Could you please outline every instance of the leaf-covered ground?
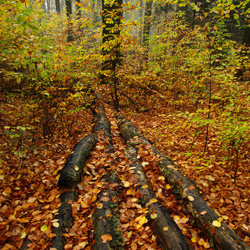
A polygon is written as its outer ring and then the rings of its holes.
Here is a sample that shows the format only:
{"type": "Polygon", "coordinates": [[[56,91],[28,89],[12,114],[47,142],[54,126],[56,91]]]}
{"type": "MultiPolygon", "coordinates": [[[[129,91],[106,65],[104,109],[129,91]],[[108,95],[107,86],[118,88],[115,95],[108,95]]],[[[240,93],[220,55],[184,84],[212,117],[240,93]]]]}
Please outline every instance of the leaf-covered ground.
{"type": "MultiPolygon", "coordinates": [[[[2,159],[0,173],[1,184],[0,197],[0,246],[4,249],[19,249],[27,237],[31,242],[28,249],[50,249],[51,239],[55,236],[52,231],[52,226],[56,227],[58,223],[54,219],[60,205],[60,192],[57,187],[58,172],[63,166],[74,146],[81,138],[91,133],[93,125],[93,117],[90,111],[81,111],[74,123],[73,137],[64,133],[63,124],[58,123],[53,129],[53,137],[42,138],[41,120],[36,117],[36,110],[23,116],[17,115],[25,111],[25,103],[16,97],[3,104],[5,111],[1,118],[1,131],[5,127],[20,127],[19,131],[13,131],[9,134],[5,134],[0,138],[1,155],[2,159]],[[28,132],[21,136],[21,132],[28,132]]],[[[250,207],[249,203],[250,183],[249,162],[243,158],[237,175],[237,183],[233,182],[234,169],[232,165],[222,160],[220,146],[217,141],[210,141],[209,146],[209,151],[206,155],[198,154],[203,151],[203,142],[202,138],[195,140],[195,149],[189,154],[187,142],[191,132],[182,127],[184,121],[172,107],[167,107],[159,101],[147,112],[134,113],[131,108],[123,108],[122,111],[158,149],[175,161],[176,165],[188,176],[194,180],[201,189],[202,196],[230,227],[238,233],[244,241],[250,244],[250,207]]],[[[114,117],[114,111],[106,104],[106,112],[111,124],[113,141],[115,152],[108,156],[105,152],[106,143],[104,138],[99,140],[96,147],[84,169],[82,181],[78,186],[78,200],[72,204],[75,221],[73,226],[65,235],[67,242],[65,249],[91,249],[93,242],[93,225],[91,217],[97,204],[97,196],[102,187],[100,179],[108,168],[116,170],[124,186],[119,195],[119,206],[121,226],[125,249],[161,249],[157,243],[157,239],[147,223],[146,215],[147,211],[139,203],[140,193],[136,189],[136,179],[125,156],[125,145],[118,128],[117,121],[114,117]]],[[[141,152],[149,164],[145,166],[145,172],[157,197],[168,210],[186,237],[193,249],[209,249],[210,245],[207,238],[193,225],[189,215],[184,214],[181,206],[174,196],[170,186],[166,183],[154,164],[153,158],[149,153],[141,152]]],[[[107,234],[103,240],[109,240],[107,234]]],[[[69,119],[74,119],[73,113],[69,119]]]]}

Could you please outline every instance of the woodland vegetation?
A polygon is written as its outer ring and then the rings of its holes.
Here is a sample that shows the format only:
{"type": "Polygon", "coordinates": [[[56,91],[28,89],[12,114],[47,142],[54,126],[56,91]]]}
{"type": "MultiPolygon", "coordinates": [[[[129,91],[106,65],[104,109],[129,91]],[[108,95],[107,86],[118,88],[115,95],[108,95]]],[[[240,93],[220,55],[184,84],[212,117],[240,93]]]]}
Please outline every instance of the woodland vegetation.
{"type": "Polygon", "coordinates": [[[250,96],[250,1],[227,0],[148,0],[144,1],[110,0],[43,0],[3,0],[0,4],[0,174],[0,249],[133,249],[246,249],[250,248],[250,96]]]}

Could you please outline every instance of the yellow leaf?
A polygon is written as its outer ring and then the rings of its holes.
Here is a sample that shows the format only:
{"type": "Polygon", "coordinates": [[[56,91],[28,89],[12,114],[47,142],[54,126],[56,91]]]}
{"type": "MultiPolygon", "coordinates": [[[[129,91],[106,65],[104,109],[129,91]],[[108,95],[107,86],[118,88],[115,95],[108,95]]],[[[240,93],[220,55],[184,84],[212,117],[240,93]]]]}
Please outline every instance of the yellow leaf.
{"type": "Polygon", "coordinates": [[[171,189],[171,187],[168,183],[166,186],[166,189],[171,189]]]}
{"type": "Polygon", "coordinates": [[[82,208],[88,208],[89,206],[86,201],[81,201],[80,203],[82,208]]]}
{"type": "Polygon", "coordinates": [[[142,162],[142,166],[144,167],[150,164],[147,162],[142,162]]]}
{"type": "Polygon", "coordinates": [[[75,165],[74,167],[75,171],[78,171],[79,169],[79,167],[75,165]]]}
{"type": "Polygon", "coordinates": [[[77,245],[83,249],[87,244],[88,246],[88,242],[82,242],[77,245]]]}
{"type": "Polygon", "coordinates": [[[21,239],[24,239],[26,236],[27,235],[26,232],[22,232],[21,237],[21,239]]]}
{"type": "Polygon", "coordinates": [[[95,202],[97,198],[97,195],[95,193],[92,198],[92,202],[95,202]]]}
{"type": "Polygon", "coordinates": [[[132,235],[132,231],[129,231],[127,234],[127,238],[129,239],[132,235]]]}
{"type": "Polygon", "coordinates": [[[164,182],[165,178],[164,176],[160,176],[159,175],[158,180],[163,180],[164,182]]]}
{"type": "Polygon", "coordinates": [[[164,232],[165,231],[168,231],[169,228],[167,227],[163,227],[164,232]]]}
{"type": "Polygon", "coordinates": [[[157,199],[153,198],[155,199],[151,199],[149,202],[150,204],[158,202],[157,201],[157,199]]]}
{"type": "Polygon", "coordinates": [[[57,228],[59,227],[59,223],[58,222],[54,222],[53,225],[56,229],[57,228]]]}
{"type": "Polygon", "coordinates": [[[46,225],[42,225],[44,226],[41,226],[41,231],[44,232],[48,229],[46,225]]]}
{"type": "Polygon", "coordinates": [[[156,219],[158,217],[156,213],[150,215],[151,219],[156,219]]]}
{"type": "Polygon", "coordinates": [[[133,202],[137,202],[139,200],[136,198],[132,198],[131,201],[133,202]]]}
{"type": "Polygon", "coordinates": [[[142,227],[142,225],[148,222],[147,218],[144,216],[142,215],[138,217],[134,220],[139,224],[137,224],[135,225],[136,229],[138,229],[142,227]]]}
{"type": "Polygon", "coordinates": [[[142,189],[144,189],[148,188],[148,184],[147,186],[146,184],[142,186],[142,189]]]}
{"type": "Polygon", "coordinates": [[[217,227],[221,227],[221,222],[217,220],[214,220],[212,223],[213,226],[217,227]]]}
{"type": "Polygon", "coordinates": [[[130,185],[131,184],[127,181],[123,181],[124,188],[125,187],[129,187],[130,185]]]}
{"type": "Polygon", "coordinates": [[[32,202],[36,201],[36,197],[30,197],[27,202],[28,203],[34,203],[32,202]]]}
{"type": "Polygon", "coordinates": [[[194,201],[194,197],[190,196],[188,196],[188,200],[190,201],[194,201]]]}
{"type": "Polygon", "coordinates": [[[193,243],[197,242],[196,238],[194,237],[192,237],[191,240],[193,243]]]}

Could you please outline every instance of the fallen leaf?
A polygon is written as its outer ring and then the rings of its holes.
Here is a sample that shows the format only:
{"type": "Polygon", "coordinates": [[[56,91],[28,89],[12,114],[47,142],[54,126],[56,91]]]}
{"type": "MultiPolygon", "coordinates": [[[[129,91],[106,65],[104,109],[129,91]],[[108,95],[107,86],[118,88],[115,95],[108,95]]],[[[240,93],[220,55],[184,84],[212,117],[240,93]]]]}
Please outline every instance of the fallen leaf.
{"type": "Polygon", "coordinates": [[[109,197],[105,196],[106,197],[101,197],[100,200],[101,201],[107,202],[111,199],[109,197]]]}
{"type": "Polygon", "coordinates": [[[191,187],[190,185],[188,189],[190,190],[194,190],[195,188],[194,184],[193,186],[192,184],[191,187]]]}
{"type": "Polygon", "coordinates": [[[168,231],[169,228],[167,227],[163,227],[164,232],[165,231],[168,231]]]}
{"type": "Polygon", "coordinates": [[[165,179],[165,177],[164,176],[160,176],[159,175],[158,180],[160,180],[164,181],[165,179]]]}
{"type": "Polygon", "coordinates": [[[150,204],[158,202],[158,200],[154,198],[149,201],[150,204]]]}
{"type": "Polygon", "coordinates": [[[103,208],[103,204],[101,203],[100,202],[97,206],[97,209],[102,209],[103,208]]]}
{"type": "Polygon", "coordinates": [[[10,187],[6,187],[3,192],[3,195],[6,196],[10,194],[12,190],[11,189],[10,187]]]}
{"type": "Polygon", "coordinates": [[[194,201],[194,197],[190,196],[188,196],[188,200],[190,201],[194,201]]]}
{"type": "Polygon", "coordinates": [[[79,169],[79,167],[75,165],[74,167],[75,171],[78,171],[79,169]]]}
{"type": "Polygon", "coordinates": [[[46,225],[42,225],[44,226],[41,226],[41,231],[44,232],[48,229],[46,225]]]}
{"type": "Polygon", "coordinates": [[[137,248],[137,244],[133,241],[131,244],[131,248],[132,250],[136,250],[137,248]]]}
{"type": "Polygon", "coordinates": [[[56,229],[57,228],[59,227],[59,223],[58,222],[54,222],[53,225],[56,229]]]}
{"type": "Polygon", "coordinates": [[[207,214],[207,211],[203,211],[199,214],[203,215],[207,214]]]}
{"type": "Polygon", "coordinates": [[[141,187],[143,189],[144,189],[148,188],[148,184],[147,186],[146,184],[141,187]]]}
{"type": "Polygon", "coordinates": [[[213,226],[217,227],[221,227],[221,222],[217,220],[214,220],[212,223],[213,226]]]}
{"type": "Polygon", "coordinates": [[[102,242],[104,243],[108,242],[112,240],[112,236],[108,234],[105,234],[101,236],[102,242]]]}
{"type": "Polygon", "coordinates": [[[150,164],[147,162],[142,162],[142,166],[144,167],[150,164]]]}
{"type": "Polygon", "coordinates": [[[151,219],[155,219],[159,216],[155,213],[154,213],[150,215],[151,219]]]}
{"type": "Polygon", "coordinates": [[[21,239],[24,239],[26,236],[27,235],[26,232],[22,232],[21,237],[21,239]]]}
{"type": "Polygon", "coordinates": [[[130,185],[131,184],[127,181],[123,181],[124,188],[125,187],[129,187],[130,185]]]}

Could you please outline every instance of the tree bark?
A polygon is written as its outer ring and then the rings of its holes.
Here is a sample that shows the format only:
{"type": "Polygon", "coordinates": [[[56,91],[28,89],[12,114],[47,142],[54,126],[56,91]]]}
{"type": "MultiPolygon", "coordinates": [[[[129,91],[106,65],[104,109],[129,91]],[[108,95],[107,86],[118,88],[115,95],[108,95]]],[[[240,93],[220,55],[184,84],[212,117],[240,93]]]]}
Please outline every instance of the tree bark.
{"type": "Polygon", "coordinates": [[[171,160],[165,156],[147,141],[134,125],[131,124],[129,120],[127,120],[120,115],[117,115],[122,136],[127,143],[134,137],[138,137],[142,144],[151,145],[151,148],[154,154],[161,156],[161,160],[158,161],[158,165],[161,172],[173,189],[177,198],[178,198],[187,209],[192,216],[194,220],[197,224],[207,235],[211,240],[213,244],[214,249],[223,250],[228,249],[226,250],[250,249],[250,248],[240,237],[223,222],[221,223],[221,227],[215,227],[213,224],[214,221],[218,221],[219,217],[207,204],[201,196],[199,192],[196,187],[195,183],[191,180],[183,175],[177,168],[171,160]]]}
{"type": "Polygon", "coordinates": [[[56,8],[57,15],[58,13],[59,15],[61,11],[60,4],[60,0],[55,0],[56,8]]]}
{"type": "Polygon", "coordinates": [[[60,172],[60,177],[58,182],[58,186],[62,188],[74,188],[80,183],[84,165],[86,161],[90,155],[95,146],[97,142],[97,135],[93,134],[91,134],[80,141],[74,148],[72,153],[67,160],[64,167],[63,168],[60,172]]]}
{"type": "Polygon", "coordinates": [[[146,1],[146,4],[144,16],[143,36],[142,39],[143,45],[145,48],[145,61],[148,62],[149,46],[150,26],[151,27],[152,10],[153,0],[148,0],[150,1],[146,1]]]}
{"type": "Polygon", "coordinates": [[[118,111],[119,107],[119,103],[117,91],[118,80],[117,77],[117,66],[121,63],[120,40],[121,25],[122,13],[122,0],[117,0],[113,1],[102,0],[102,22],[103,26],[102,33],[102,53],[104,57],[104,60],[102,64],[102,71],[100,75],[100,79],[102,84],[109,84],[113,87],[113,91],[112,98],[114,95],[113,101],[115,106],[118,111]]]}
{"type": "Polygon", "coordinates": [[[72,25],[71,21],[72,17],[72,4],[71,0],[66,0],[66,13],[68,20],[68,29],[67,42],[72,42],[73,40],[73,36],[72,25]]]}
{"type": "MultiPolygon", "coordinates": [[[[98,250],[100,249],[104,250],[113,249],[122,249],[124,242],[121,234],[119,217],[117,201],[118,201],[117,192],[111,188],[111,184],[120,183],[119,177],[117,175],[113,170],[107,176],[103,176],[101,181],[106,188],[102,190],[98,197],[99,204],[95,210],[93,216],[94,234],[95,242],[93,248],[94,250],[98,250]],[[104,235],[110,235],[111,237],[109,241],[105,241],[102,237],[104,235]]],[[[108,118],[106,116],[104,107],[97,103],[96,114],[95,113],[96,121],[96,125],[94,130],[97,134],[100,132],[104,132],[104,138],[108,140],[107,151],[108,154],[112,153],[114,150],[112,143],[111,128],[108,118]]]]}
{"type": "MultiPolygon", "coordinates": [[[[141,164],[137,159],[137,149],[133,146],[135,146],[135,141],[132,137],[128,142],[127,151],[126,149],[127,156],[131,163],[131,168],[132,166],[134,170],[134,174],[136,175],[139,189],[142,195],[143,202],[142,203],[148,207],[149,211],[149,217],[148,219],[152,229],[156,236],[162,248],[163,249],[173,250],[172,249],[178,250],[191,249],[185,237],[179,228],[164,207],[160,201],[155,202],[151,203],[152,200],[156,200],[156,197],[153,191],[150,187],[146,177],[143,172],[143,168],[141,164]],[[154,217],[156,213],[157,219],[152,219],[150,216],[153,215],[154,217]]],[[[123,134],[123,131],[120,132],[123,134]]]]}
{"type": "Polygon", "coordinates": [[[63,233],[65,233],[67,228],[72,227],[73,225],[74,219],[72,215],[72,207],[69,203],[69,201],[76,201],[77,199],[77,195],[75,191],[67,191],[63,193],[62,193],[60,197],[61,201],[61,205],[58,212],[58,215],[56,215],[55,219],[57,219],[59,224],[59,227],[53,227],[53,231],[56,235],[54,239],[53,238],[52,243],[51,247],[56,249],[59,250],[64,250],[65,240],[63,233]]]}

